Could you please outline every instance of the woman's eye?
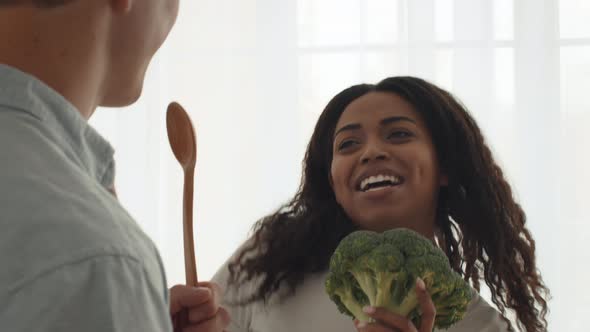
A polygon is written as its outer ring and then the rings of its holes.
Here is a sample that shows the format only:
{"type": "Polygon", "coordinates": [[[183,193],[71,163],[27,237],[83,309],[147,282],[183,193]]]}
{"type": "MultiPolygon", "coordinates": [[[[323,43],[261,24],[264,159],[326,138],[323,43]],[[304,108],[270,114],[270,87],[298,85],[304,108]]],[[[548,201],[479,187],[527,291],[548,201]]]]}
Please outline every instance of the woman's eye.
{"type": "Polygon", "coordinates": [[[413,135],[412,133],[408,131],[398,130],[397,131],[393,131],[388,137],[388,139],[402,139],[412,137],[413,135]]]}
{"type": "Polygon", "coordinates": [[[342,141],[338,146],[338,149],[339,151],[352,147],[352,146],[357,143],[353,140],[344,140],[346,141],[342,141]]]}

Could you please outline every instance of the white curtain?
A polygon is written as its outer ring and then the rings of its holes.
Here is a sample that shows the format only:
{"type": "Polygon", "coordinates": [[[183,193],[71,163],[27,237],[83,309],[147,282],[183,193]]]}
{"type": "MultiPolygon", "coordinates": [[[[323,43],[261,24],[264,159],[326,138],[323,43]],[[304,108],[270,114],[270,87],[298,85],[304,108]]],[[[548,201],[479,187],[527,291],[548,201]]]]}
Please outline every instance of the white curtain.
{"type": "Polygon", "coordinates": [[[300,180],[301,160],[316,119],[328,100],[339,91],[358,82],[374,82],[391,75],[414,75],[428,79],[453,92],[467,105],[483,129],[528,216],[528,224],[537,242],[538,264],[552,292],[550,330],[587,331],[590,297],[586,286],[590,276],[590,254],[584,243],[590,238],[590,225],[583,206],[590,197],[590,135],[586,130],[590,122],[590,0],[201,0],[181,2],[181,13],[174,31],[150,68],[142,99],[127,110],[100,109],[91,121],[115,146],[118,165],[117,187],[120,199],[157,244],[165,262],[170,284],[184,282],[181,213],[182,173],[170,150],[165,131],[165,109],[168,101],[177,100],[186,107],[197,127],[198,147],[195,203],[196,249],[200,280],[208,279],[247,235],[254,222],[279,207],[295,193],[300,180]]]}

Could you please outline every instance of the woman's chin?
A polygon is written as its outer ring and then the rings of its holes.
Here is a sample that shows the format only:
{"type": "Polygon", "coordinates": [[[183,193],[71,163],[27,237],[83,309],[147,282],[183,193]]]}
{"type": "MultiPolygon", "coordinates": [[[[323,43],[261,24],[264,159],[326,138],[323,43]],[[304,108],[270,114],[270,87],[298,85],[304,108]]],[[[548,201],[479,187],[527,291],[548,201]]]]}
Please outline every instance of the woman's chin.
{"type": "Polygon", "coordinates": [[[405,228],[413,230],[425,236],[428,236],[433,233],[433,226],[419,225],[412,223],[407,223],[408,219],[401,220],[397,219],[398,220],[390,218],[382,218],[366,219],[361,222],[357,223],[360,229],[372,231],[380,233],[388,230],[401,228],[405,228]]]}

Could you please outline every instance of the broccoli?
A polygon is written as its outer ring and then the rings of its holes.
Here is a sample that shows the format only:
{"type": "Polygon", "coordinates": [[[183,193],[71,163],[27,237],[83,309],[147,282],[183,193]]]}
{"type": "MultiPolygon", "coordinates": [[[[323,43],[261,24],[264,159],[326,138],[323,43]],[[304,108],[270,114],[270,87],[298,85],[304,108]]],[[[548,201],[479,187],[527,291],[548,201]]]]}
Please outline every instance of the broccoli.
{"type": "Polygon", "coordinates": [[[445,329],[462,319],[473,294],[470,287],[459,274],[452,270],[445,254],[429,240],[415,232],[407,229],[395,229],[380,233],[369,231],[357,231],[350,234],[342,240],[331,257],[326,285],[326,291],[332,301],[335,302],[340,312],[364,322],[372,321],[370,317],[363,312],[362,308],[367,305],[386,308],[392,312],[409,318],[418,326],[421,314],[415,290],[415,282],[418,276],[423,279],[437,311],[434,327],[445,329]]]}

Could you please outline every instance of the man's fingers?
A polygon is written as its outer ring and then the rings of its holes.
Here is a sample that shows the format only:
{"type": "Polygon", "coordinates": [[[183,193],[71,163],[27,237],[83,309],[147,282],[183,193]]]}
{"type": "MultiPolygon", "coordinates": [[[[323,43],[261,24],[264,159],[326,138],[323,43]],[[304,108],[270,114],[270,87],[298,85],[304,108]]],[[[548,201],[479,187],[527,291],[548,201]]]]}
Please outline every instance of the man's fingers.
{"type": "Polygon", "coordinates": [[[224,295],[223,290],[218,284],[211,282],[201,282],[197,284],[200,287],[205,287],[211,290],[213,295],[214,301],[216,303],[222,303],[223,293],[224,295]]]}
{"type": "Polygon", "coordinates": [[[434,325],[436,314],[436,309],[434,304],[430,296],[427,291],[423,279],[418,278],[416,282],[416,292],[422,313],[420,327],[420,332],[432,332],[434,325]]]}
{"type": "Polygon", "coordinates": [[[193,324],[183,329],[183,332],[213,332],[224,331],[228,327],[231,320],[228,312],[223,308],[219,308],[215,316],[198,324],[193,324]]]}
{"type": "Polygon", "coordinates": [[[199,323],[206,320],[211,318],[218,312],[219,308],[213,301],[209,301],[205,303],[195,307],[191,307],[189,310],[189,321],[192,323],[199,323]]]}
{"type": "Polygon", "coordinates": [[[172,315],[173,315],[179,312],[184,308],[190,308],[198,306],[211,301],[215,299],[215,295],[210,288],[204,287],[192,287],[181,285],[177,285],[172,287],[170,291],[170,311],[172,315]]]}

